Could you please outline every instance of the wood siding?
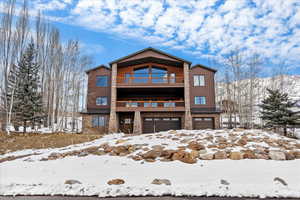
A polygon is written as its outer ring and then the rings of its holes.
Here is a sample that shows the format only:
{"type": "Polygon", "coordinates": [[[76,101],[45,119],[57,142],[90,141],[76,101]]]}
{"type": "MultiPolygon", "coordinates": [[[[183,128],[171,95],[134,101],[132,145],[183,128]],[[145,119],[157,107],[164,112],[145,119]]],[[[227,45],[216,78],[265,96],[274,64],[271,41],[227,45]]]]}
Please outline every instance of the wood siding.
{"type": "Polygon", "coordinates": [[[100,67],[100,68],[93,70],[88,73],[88,81],[87,100],[87,109],[102,109],[100,108],[106,109],[110,108],[111,94],[111,70],[103,67],[100,67]],[[100,87],[96,86],[96,77],[101,75],[105,75],[108,76],[108,83],[107,87],[100,87]],[[107,98],[107,105],[101,105],[103,106],[96,105],[96,97],[106,96],[107,98]]]}
{"type": "Polygon", "coordinates": [[[190,102],[191,108],[214,108],[215,106],[215,96],[214,77],[214,72],[210,70],[204,68],[198,67],[192,67],[190,71],[190,102]],[[194,75],[202,75],[204,76],[205,84],[204,86],[194,86],[194,75]],[[194,99],[195,96],[205,96],[206,98],[206,104],[204,105],[196,105],[194,99]]]}

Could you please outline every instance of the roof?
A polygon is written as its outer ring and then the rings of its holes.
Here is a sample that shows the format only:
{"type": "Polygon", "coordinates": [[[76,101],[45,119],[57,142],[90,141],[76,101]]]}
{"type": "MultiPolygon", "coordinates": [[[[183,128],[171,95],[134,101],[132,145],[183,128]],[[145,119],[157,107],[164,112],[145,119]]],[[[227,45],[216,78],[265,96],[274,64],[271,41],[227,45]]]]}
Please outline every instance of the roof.
{"type": "Polygon", "coordinates": [[[165,52],[159,50],[151,47],[147,47],[149,48],[146,48],[131,54],[126,56],[113,61],[108,64],[113,65],[111,64],[116,63],[126,59],[142,53],[148,51],[152,51],[169,57],[180,61],[183,62],[187,62],[185,63],[191,64],[191,62],[177,57],[169,54],[165,52]]]}
{"type": "Polygon", "coordinates": [[[190,68],[199,67],[215,72],[217,72],[217,70],[212,68],[210,68],[206,66],[199,64],[197,64],[193,66],[190,68]]]}
{"type": "Polygon", "coordinates": [[[111,69],[105,65],[100,65],[98,66],[85,71],[86,73],[90,73],[88,72],[101,68],[105,68],[109,70],[111,69]]]}

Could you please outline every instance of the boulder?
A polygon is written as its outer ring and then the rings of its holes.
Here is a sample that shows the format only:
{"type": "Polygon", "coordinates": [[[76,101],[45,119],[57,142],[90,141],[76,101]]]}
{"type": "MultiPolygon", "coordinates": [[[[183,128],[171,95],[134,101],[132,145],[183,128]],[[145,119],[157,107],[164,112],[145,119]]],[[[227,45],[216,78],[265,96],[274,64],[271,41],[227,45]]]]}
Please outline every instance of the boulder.
{"type": "Polygon", "coordinates": [[[237,144],[240,146],[243,146],[247,144],[247,140],[244,138],[240,138],[242,139],[238,140],[237,144]]]}
{"type": "Polygon", "coordinates": [[[268,160],[269,158],[268,154],[264,153],[255,153],[256,160],[257,159],[263,159],[268,160]]]}
{"type": "Polygon", "coordinates": [[[192,158],[196,158],[194,159],[199,158],[200,153],[198,152],[200,151],[192,150],[190,153],[192,158]]]}
{"type": "Polygon", "coordinates": [[[227,156],[226,152],[222,151],[219,151],[214,154],[214,159],[226,159],[227,157],[227,156]]]}
{"type": "Polygon", "coordinates": [[[270,151],[269,153],[269,157],[273,160],[286,160],[286,157],[284,152],[278,151],[270,151]]]}
{"type": "Polygon", "coordinates": [[[174,153],[172,157],[172,160],[178,160],[185,163],[192,164],[197,162],[197,159],[191,155],[192,154],[184,151],[179,151],[175,153],[174,153]]]}
{"type": "Polygon", "coordinates": [[[171,159],[173,155],[176,151],[177,150],[163,150],[161,153],[161,157],[165,158],[166,159],[171,159]]]}
{"type": "Polygon", "coordinates": [[[162,150],[166,147],[159,145],[154,145],[153,147],[152,145],[152,150],[157,151],[164,151],[162,150]]]}
{"type": "Polygon", "coordinates": [[[203,160],[213,160],[214,156],[214,154],[212,153],[208,153],[204,154],[200,154],[199,158],[203,160]]]}
{"type": "Polygon", "coordinates": [[[200,150],[199,153],[202,154],[206,154],[207,152],[207,150],[203,149],[204,150],[200,150]]]}
{"type": "Polygon", "coordinates": [[[247,150],[243,151],[243,158],[246,159],[256,159],[256,157],[253,151],[251,150],[247,150]]]}
{"type": "Polygon", "coordinates": [[[192,150],[194,150],[198,151],[206,148],[205,147],[205,146],[195,141],[193,141],[189,143],[187,147],[192,150]]]}
{"type": "Polygon", "coordinates": [[[137,156],[132,156],[132,159],[136,161],[139,161],[143,159],[141,156],[135,155],[137,156]]]}
{"type": "Polygon", "coordinates": [[[221,179],[220,182],[222,185],[229,185],[231,184],[227,181],[223,179],[221,179]]]}
{"type": "Polygon", "coordinates": [[[239,152],[230,152],[229,158],[232,160],[239,160],[243,159],[243,154],[239,152]]]}
{"type": "Polygon", "coordinates": [[[129,140],[122,139],[120,139],[116,141],[115,144],[119,144],[127,142],[129,140]]]}
{"type": "Polygon", "coordinates": [[[160,185],[164,184],[167,185],[171,185],[171,182],[167,179],[154,179],[151,183],[151,184],[160,185]]]}
{"type": "Polygon", "coordinates": [[[155,159],[161,155],[161,152],[152,150],[151,150],[147,152],[143,154],[142,153],[142,157],[145,159],[155,159]]]}
{"type": "Polygon", "coordinates": [[[106,183],[109,185],[120,185],[125,183],[126,182],[122,179],[113,179],[109,181],[106,183]]]}
{"type": "Polygon", "coordinates": [[[294,160],[295,159],[295,155],[291,152],[284,152],[286,157],[286,160],[294,160]]]}
{"type": "Polygon", "coordinates": [[[81,184],[81,182],[77,180],[69,179],[71,180],[67,180],[63,183],[66,184],[72,185],[75,184],[81,184]]]}
{"type": "Polygon", "coordinates": [[[117,147],[113,147],[113,152],[118,155],[120,155],[122,152],[123,156],[125,154],[129,154],[128,149],[126,146],[115,146],[117,147]]]}
{"type": "Polygon", "coordinates": [[[79,153],[78,156],[79,157],[83,157],[88,155],[88,153],[84,151],[83,151],[79,153]]]}
{"type": "Polygon", "coordinates": [[[300,151],[291,151],[291,152],[295,157],[295,159],[300,159],[300,151]]]}

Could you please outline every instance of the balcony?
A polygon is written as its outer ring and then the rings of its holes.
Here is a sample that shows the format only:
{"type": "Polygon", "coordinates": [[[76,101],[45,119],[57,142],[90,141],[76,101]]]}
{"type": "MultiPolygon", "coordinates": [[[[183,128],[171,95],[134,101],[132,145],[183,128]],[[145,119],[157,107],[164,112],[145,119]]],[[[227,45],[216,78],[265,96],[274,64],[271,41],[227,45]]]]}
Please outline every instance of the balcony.
{"type": "Polygon", "coordinates": [[[184,80],[183,76],[175,76],[175,74],[162,74],[156,73],[158,74],[151,73],[153,74],[142,73],[138,73],[140,74],[133,74],[135,75],[129,74],[121,75],[117,76],[117,87],[151,87],[149,88],[156,87],[183,87],[184,85],[184,80]]]}
{"type": "Polygon", "coordinates": [[[179,100],[177,101],[117,101],[117,111],[120,112],[139,111],[151,111],[149,112],[156,111],[165,111],[163,112],[170,111],[185,111],[184,102],[184,101],[179,100]]]}

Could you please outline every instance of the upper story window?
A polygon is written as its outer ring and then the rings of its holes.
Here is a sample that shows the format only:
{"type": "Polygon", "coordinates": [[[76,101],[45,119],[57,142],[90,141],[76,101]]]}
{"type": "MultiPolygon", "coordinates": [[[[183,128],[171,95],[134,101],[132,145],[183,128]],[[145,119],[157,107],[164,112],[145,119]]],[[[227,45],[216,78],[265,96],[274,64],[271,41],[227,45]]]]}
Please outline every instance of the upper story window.
{"type": "Polygon", "coordinates": [[[107,105],[107,97],[97,97],[96,100],[96,105],[107,105]]]}
{"type": "Polygon", "coordinates": [[[168,79],[168,71],[166,69],[154,66],[152,68],[152,83],[167,83],[168,79]]]}
{"type": "Polygon", "coordinates": [[[195,96],[194,101],[195,104],[198,105],[205,105],[206,103],[206,97],[204,96],[195,96]]]}
{"type": "Polygon", "coordinates": [[[107,87],[108,85],[108,76],[102,75],[98,76],[96,76],[96,86],[103,87],[107,87]]]}
{"type": "Polygon", "coordinates": [[[173,102],[165,102],[164,105],[164,107],[175,107],[175,103],[173,102]]]}
{"type": "Polygon", "coordinates": [[[149,103],[151,102],[145,102],[144,105],[144,107],[156,107],[159,105],[157,103],[153,102],[149,103]]]}
{"type": "Polygon", "coordinates": [[[93,116],[92,119],[92,127],[103,127],[105,124],[105,117],[103,116],[93,116]]]}
{"type": "Polygon", "coordinates": [[[194,82],[194,86],[205,86],[205,82],[204,75],[195,75],[193,76],[194,82]]]}
{"type": "Polygon", "coordinates": [[[136,102],[127,102],[126,105],[126,107],[138,107],[138,103],[136,102]]]}
{"type": "Polygon", "coordinates": [[[136,83],[147,83],[149,79],[150,75],[149,73],[150,73],[149,67],[147,66],[148,67],[143,67],[135,69],[134,68],[133,78],[133,82],[136,83]]]}

